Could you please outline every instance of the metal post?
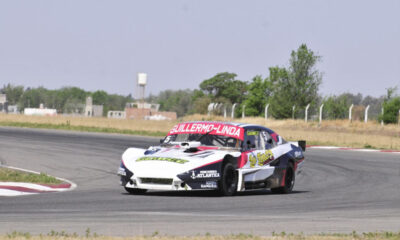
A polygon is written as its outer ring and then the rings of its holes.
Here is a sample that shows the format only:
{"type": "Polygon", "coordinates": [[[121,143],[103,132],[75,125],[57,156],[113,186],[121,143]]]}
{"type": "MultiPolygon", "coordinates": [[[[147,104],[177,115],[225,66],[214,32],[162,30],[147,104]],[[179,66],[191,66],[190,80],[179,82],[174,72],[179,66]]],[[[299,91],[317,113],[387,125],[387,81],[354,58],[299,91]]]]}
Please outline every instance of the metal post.
{"type": "Polygon", "coordinates": [[[320,107],[319,112],[319,124],[323,123],[322,122],[322,112],[324,104],[323,103],[320,107]]]}
{"type": "Polygon", "coordinates": [[[381,126],[385,125],[384,124],[383,120],[384,112],[384,107],[382,107],[382,115],[381,126]]]}
{"type": "Polygon", "coordinates": [[[398,123],[400,126],[400,110],[399,108],[398,117],[398,123]]]}
{"type": "Polygon", "coordinates": [[[349,121],[352,122],[352,109],[354,105],[355,104],[351,104],[350,108],[349,109],[349,121]]]}
{"type": "Polygon", "coordinates": [[[306,107],[305,112],[305,122],[309,121],[308,120],[308,110],[310,106],[310,105],[309,103],[306,107]]]}
{"type": "Polygon", "coordinates": [[[364,120],[366,124],[368,121],[368,110],[369,112],[370,105],[368,105],[365,110],[365,119],[364,120]]]}
{"type": "Polygon", "coordinates": [[[265,120],[269,119],[268,118],[268,112],[269,104],[267,104],[265,108],[265,120]]]}
{"type": "Polygon", "coordinates": [[[227,114],[226,105],[224,105],[224,119],[226,119],[227,114]]]}
{"type": "Polygon", "coordinates": [[[245,118],[245,106],[247,105],[243,105],[242,110],[242,118],[245,118]]]}
{"type": "Polygon", "coordinates": [[[235,102],[232,106],[231,118],[233,119],[234,118],[235,108],[237,104],[235,102]]]}
{"type": "Polygon", "coordinates": [[[214,103],[210,103],[208,106],[207,111],[208,109],[208,116],[210,116],[211,112],[212,112],[214,107],[214,103]]]}
{"type": "Polygon", "coordinates": [[[294,118],[295,112],[294,114],[296,105],[293,105],[292,110],[292,119],[294,119],[294,118]]]}

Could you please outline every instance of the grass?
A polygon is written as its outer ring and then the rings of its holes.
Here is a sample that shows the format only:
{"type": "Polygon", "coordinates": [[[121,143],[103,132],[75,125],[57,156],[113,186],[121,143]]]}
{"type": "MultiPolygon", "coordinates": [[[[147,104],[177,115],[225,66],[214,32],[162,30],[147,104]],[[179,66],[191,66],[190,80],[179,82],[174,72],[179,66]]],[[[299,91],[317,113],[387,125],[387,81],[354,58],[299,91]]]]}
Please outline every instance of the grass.
{"type": "Polygon", "coordinates": [[[33,236],[29,233],[19,232],[15,231],[4,236],[0,236],[0,240],[13,239],[18,239],[22,240],[26,239],[39,240],[81,240],[86,239],[109,240],[146,240],[150,239],[167,240],[248,240],[313,240],[354,240],[352,239],[361,240],[395,240],[400,239],[400,232],[396,233],[392,232],[386,232],[360,233],[353,232],[349,234],[321,234],[315,235],[293,234],[288,234],[284,232],[278,233],[272,233],[272,236],[258,236],[250,234],[246,234],[216,235],[209,234],[192,236],[175,236],[161,235],[157,232],[156,232],[149,236],[119,237],[100,236],[95,233],[91,234],[90,229],[87,229],[84,236],[80,236],[76,233],[70,234],[64,231],[60,232],[52,231],[46,235],[33,236]]]}
{"type": "Polygon", "coordinates": [[[263,118],[243,118],[234,119],[217,116],[195,115],[187,116],[176,121],[155,121],[131,119],[115,119],[101,118],[71,117],[59,116],[51,117],[29,116],[8,114],[0,114],[0,126],[7,126],[37,128],[41,128],[95,132],[116,133],[149,136],[163,136],[178,122],[200,120],[225,121],[230,121],[259,124],[266,126],[272,129],[288,140],[294,141],[299,140],[306,140],[307,144],[318,145],[328,145],[359,148],[384,149],[391,149],[400,150],[400,126],[395,124],[382,126],[376,122],[372,121],[367,123],[356,121],[351,123],[347,120],[330,120],[323,121],[321,125],[313,121],[306,123],[302,120],[269,120],[267,121],[263,118]]]}
{"type": "Polygon", "coordinates": [[[7,168],[1,167],[0,168],[0,182],[24,182],[29,183],[50,184],[59,184],[63,182],[51,176],[49,176],[43,173],[37,174],[25,172],[7,168]]]}

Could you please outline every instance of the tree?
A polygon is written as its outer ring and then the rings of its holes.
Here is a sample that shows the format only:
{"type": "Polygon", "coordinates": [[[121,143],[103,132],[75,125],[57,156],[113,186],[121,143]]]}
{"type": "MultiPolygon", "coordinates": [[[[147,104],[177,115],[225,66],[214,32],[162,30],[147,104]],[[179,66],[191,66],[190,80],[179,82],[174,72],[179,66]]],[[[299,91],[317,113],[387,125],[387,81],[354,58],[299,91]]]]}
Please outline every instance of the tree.
{"type": "Polygon", "coordinates": [[[248,94],[246,99],[241,106],[246,105],[245,112],[246,116],[260,116],[264,113],[267,102],[271,94],[271,84],[269,80],[270,79],[262,79],[262,77],[258,75],[252,79],[252,81],[248,86],[248,94]]]}
{"type": "Polygon", "coordinates": [[[270,80],[272,84],[273,96],[271,99],[271,105],[274,117],[279,118],[288,118],[292,116],[292,106],[295,105],[297,110],[305,108],[310,103],[312,107],[316,105],[318,98],[318,90],[322,80],[322,75],[315,68],[316,63],[320,60],[320,56],[315,55],[314,52],[307,48],[306,44],[302,44],[296,51],[292,51],[288,69],[277,67],[270,68],[270,80]]]}
{"type": "Polygon", "coordinates": [[[193,91],[188,89],[184,90],[166,90],[159,93],[158,97],[156,97],[157,101],[160,105],[160,110],[167,111],[173,111],[177,113],[177,116],[181,117],[182,116],[189,112],[192,108],[193,91]]]}
{"type": "Polygon", "coordinates": [[[349,94],[342,94],[338,96],[330,96],[324,99],[323,102],[324,106],[323,108],[324,114],[324,118],[331,119],[345,119],[348,114],[349,107],[351,104],[351,102],[349,98],[349,94]]]}
{"type": "Polygon", "coordinates": [[[289,72],[284,68],[276,67],[272,67],[268,69],[270,73],[269,79],[272,85],[272,89],[273,93],[270,102],[272,115],[276,118],[290,118],[292,115],[292,107],[295,103],[292,92],[291,87],[292,89],[291,83],[289,77],[289,72]]]}
{"type": "Polygon", "coordinates": [[[206,94],[213,100],[223,97],[223,98],[227,99],[232,103],[240,103],[244,100],[247,87],[247,83],[239,80],[235,79],[237,75],[234,73],[223,72],[217,74],[213,77],[209,79],[203,81],[200,85],[200,89],[206,94]]]}
{"type": "Polygon", "coordinates": [[[108,95],[107,92],[106,92],[102,90],[98,90],[92,94],[92,98],[94,106],[95,105],[106,105],[108,99],[108,95]]]}
{"type": "Polygon", "coordinates": [[[192,113],[208,114],[207,113],[208,109],[208,105],[212,102],[211,98],[207,96],[203,96],[196,99],[193,104],[193,112],[189,112],[192,113]]]}
{"type": "Polygon", "coordinates": [[[400,107],[400,96],[396,96],[396,92],[397,88],[393,88],[389,88],[387,91],[387,95],[385,98],[384,103],[383,101],[384,114],[380,116],[380,119],[384,121],[384,123],[396,123],[399,121],[398,117],[400,117],[399,115],[400,107]]]}
{"type": "Polygon", "coordinates": [[[16,86],[10,84],[10,83],[8,84],[3,86],[3,87],[0,91],[1,93],[6,94],[7,100],[9,104],[9,105],[13,105],[17,104],[19,100],[24,92],[24,87],[22,86],[16,86]]]}

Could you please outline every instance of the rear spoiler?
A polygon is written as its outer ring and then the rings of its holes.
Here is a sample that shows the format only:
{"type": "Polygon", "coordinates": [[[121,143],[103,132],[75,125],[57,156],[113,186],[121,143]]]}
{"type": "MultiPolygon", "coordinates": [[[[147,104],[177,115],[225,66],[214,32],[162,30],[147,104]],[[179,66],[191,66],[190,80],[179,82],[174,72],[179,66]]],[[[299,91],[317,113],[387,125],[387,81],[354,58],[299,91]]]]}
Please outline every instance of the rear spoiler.
{"type": "Polygon", "coordinates": [[[304,151],[302,152],[306,151],[306,141],[304,140],[299,140],[298,142],[298,146],[302,148],[301,149],[304,151]]]}
{"type": "Polygon", "coordinates": [[[303,152],[306,151],[306,141],[304,140],[300,140],[296,142],[289,142],[292,144],[296,146],[301,148],[303,152]]]}

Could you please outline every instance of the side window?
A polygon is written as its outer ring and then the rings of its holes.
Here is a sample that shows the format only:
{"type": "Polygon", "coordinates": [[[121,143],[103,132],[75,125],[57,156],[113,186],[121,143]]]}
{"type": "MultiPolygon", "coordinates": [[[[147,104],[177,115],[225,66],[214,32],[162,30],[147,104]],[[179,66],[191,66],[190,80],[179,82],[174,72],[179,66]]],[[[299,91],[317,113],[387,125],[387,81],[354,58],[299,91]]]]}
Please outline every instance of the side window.
{"type": "Polygon", "coordinates": [[[261,135],[261,131],[257,130],[247,130],[246,135],[246,145],[247,149],[254,149],[261,150],[265,149],[264,146],[264,139],[262,139],[261,135]]]}
{"type": "Polygon", "coordinates": [[[276,142],[271,136],[268,132],[264,131],[262,131],[261,134],[262,138],[264,141],[265,149],[270,149],[276,146],[277,144],[276,142]]]}

